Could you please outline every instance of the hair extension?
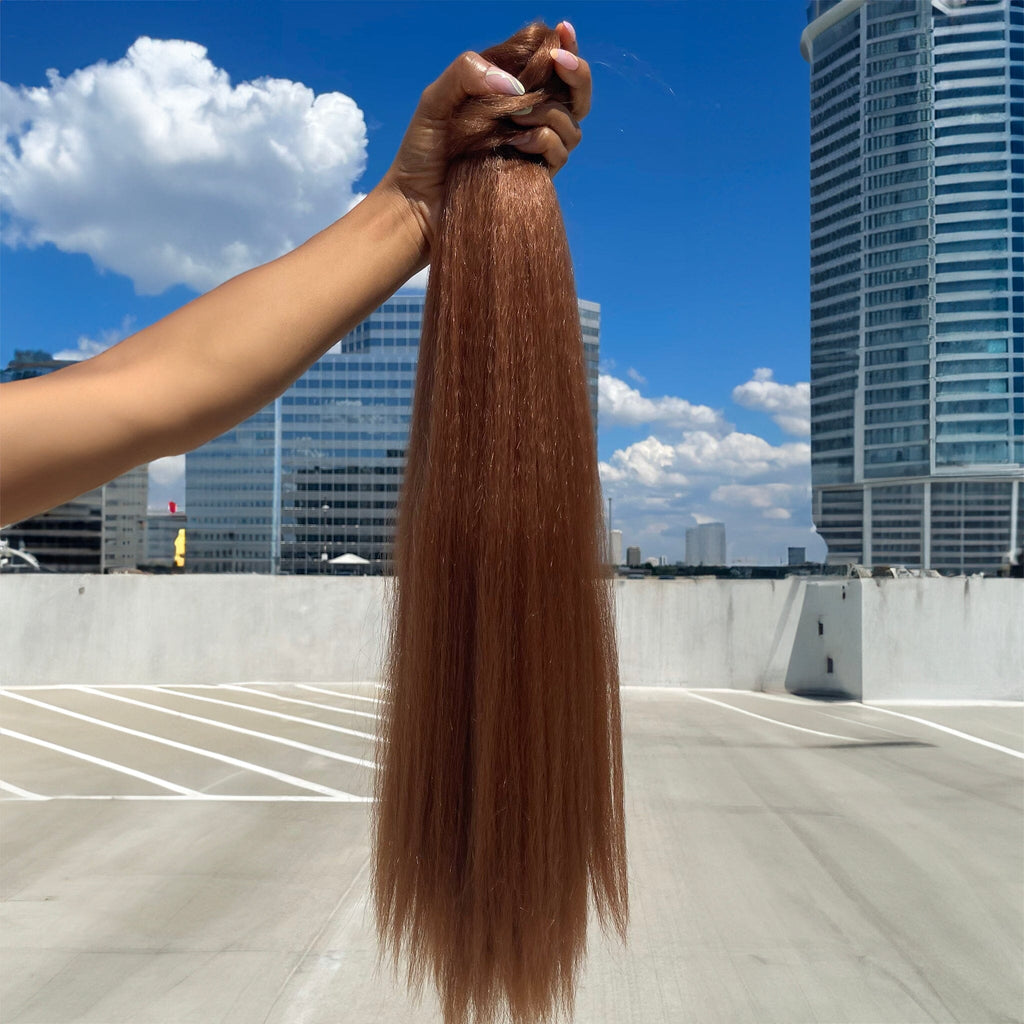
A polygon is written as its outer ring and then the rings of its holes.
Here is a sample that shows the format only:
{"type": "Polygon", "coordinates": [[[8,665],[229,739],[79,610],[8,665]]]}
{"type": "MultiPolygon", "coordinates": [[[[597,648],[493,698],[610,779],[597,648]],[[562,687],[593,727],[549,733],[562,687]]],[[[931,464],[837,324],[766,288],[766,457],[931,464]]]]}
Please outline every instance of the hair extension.
{"type": "Polygon", "coordinates": [[[432,253],[405,479],[398,510],[393,618],[380,734],[374,830],[373,894],[382,956],[397,965],[404,956],[414,992],[430,977],[438,991],[445,1024],[548,1021],[572,1014],[591,901],[603,927],[625,937],[628,914],[620,714],[616,649],[597,460],[572,266],[556,195],[546,166],[505,144],[523,130],[506,117],[524,106],[569,96],[548,55],[559,37],[537,23],[482,56],[521,79],[528,95],[473,98],[456,114],[450,135],[453,158],[432,253]]]}

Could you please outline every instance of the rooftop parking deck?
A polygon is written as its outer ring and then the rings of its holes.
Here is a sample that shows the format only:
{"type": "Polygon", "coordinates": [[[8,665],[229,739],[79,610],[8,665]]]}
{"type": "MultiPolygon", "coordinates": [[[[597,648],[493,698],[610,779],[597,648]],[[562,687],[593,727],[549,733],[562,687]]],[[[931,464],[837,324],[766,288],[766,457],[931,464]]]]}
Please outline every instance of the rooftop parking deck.
{"type": "MultiPolygon", "coordinates": [[[[1020,705],[861,705],[739,691],[627,688],[623,690],[632,918],[627,947],[593,936],[574,1018],[581,1024],[731,1024],[1009,1022],[1024,1018],[1023,710],[1020,705]]],[[[368,824],[376,687],[371,683],[22,688],[13,682],[0,696],[4,963],[0,999],[4,1024],[336,1024],[343,1021],[418,1024],[438,1021],[430,995],[418,1006],[376,966],[376,950],[368,904],[368,824]]]]}

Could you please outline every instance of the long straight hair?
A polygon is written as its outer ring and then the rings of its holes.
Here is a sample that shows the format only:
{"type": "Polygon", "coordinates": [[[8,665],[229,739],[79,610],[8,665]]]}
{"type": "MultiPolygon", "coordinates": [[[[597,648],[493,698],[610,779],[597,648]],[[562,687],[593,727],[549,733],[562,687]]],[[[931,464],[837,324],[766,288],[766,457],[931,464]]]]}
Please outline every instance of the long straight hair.
{"type": "Polygon", "coordinates": [[[379,742],[374,836],[373,895],[382,956],[396,964],[406,958],[408,982],[416,992],[427,977],[435,983],[446,1024],[547,1021],[572,1014],[578,972],[585,954],[588,906],[591,901],[603,926],[625,937],[628,916],[620,712],[615,636],[594,433],[572,266],[556,195],[546,167],[503,144],[521,130],[506,115],[524,106],[569,95],[550,64],[559,37],[544,25],[532,25],[482,56],[522,79],[527,96],[471,99],[453,120],[453,156],[432,254],[405,479],[398,510],[392,631],[379,742]]]}

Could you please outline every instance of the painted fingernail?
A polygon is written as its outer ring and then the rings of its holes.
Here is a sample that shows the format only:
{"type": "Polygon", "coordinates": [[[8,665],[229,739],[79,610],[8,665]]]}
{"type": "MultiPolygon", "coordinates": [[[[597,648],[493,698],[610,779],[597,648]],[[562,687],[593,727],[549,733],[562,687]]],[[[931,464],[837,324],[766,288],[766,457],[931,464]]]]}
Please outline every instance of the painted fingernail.
{"type": "Polygon", "coordinates": [[[529,106],[512,112],[509,116],[513,117],[524,116],[529,114],[534,110],[533,106],[529,106]]]}
{"type": "Polygon", "coordinates": [[[579,59],[570,52],[559,48],[550,50],[551,58],[559,64],[569,70],[576,70],[579,66],[579,59]]]}
{"type": "Polygon", "coordinates": [[[526,89],[518,79],[497,67],[492,66],[485,73],[484,78],[490,88],[494,92],[506,95],[523,95],[526,89]]]}
{"type": "Polygon", "coordinates": [[[562,20],[562,24],[568,31],[571,37],[572,41],[576,41],[577,39],[576,31],[572,23],[566,20],[562,20]]]}

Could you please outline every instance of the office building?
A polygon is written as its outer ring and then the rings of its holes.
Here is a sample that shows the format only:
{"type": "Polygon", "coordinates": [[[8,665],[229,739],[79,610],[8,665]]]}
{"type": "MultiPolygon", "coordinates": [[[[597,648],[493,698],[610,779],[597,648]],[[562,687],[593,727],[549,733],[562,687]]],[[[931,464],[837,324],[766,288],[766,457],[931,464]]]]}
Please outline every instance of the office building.
{"type": "MultiPolygon", "coordinates": [[[[99,572],[136,568],[144,559],[146,509],[148,489],[148,467],[144,465],[133,469],[106,484],[38,515],[3,528],[0,535],[13,549],[26,551],[36,558],[44,571],[67,572],[99,572]]],[[[7,382],[41,376],[75,365],[74,361],[54,359],[48,352],[36,350],[17,350],[6,368],[0,372],[0,381],[7,382]]]]}
{"type": "Polygon", "coordinates": [[[791,566],[803,565],[807,562],[806,551],[806,547],[796,547],[790,546],[788,550],[787,564],[791,566]]]}
{"type": "Polygon", "coordinates": [[[609,557],[611,565],[618,565],[623,564],[622,558],[623,552],[623,538],[621,530],[613,529],[609,531],[609,538],[610,552],[609,557]]]}
{"type": "Polygon", "coordinates": [[[726,536],[724,523],[706,523],[686,529],[684,566],[724,566],[726,562],[726,536]]]}
{"type": "Polygon", "coordinates": [[[107,484],[40,514],[3,528],[0,537],[14,549],[26,551],[36,558],[44,571],[94,573],[136,568],[144,562],[145,529],[148,473],[145,465],[123,474],[107,484]]]}
{"type": "Polygon", "coordinates": [[[176,569],[177,552],[181,545],[180,534],[187,529],[187,517],[185,512],[177,508],[175,502],[170,502],[167,509],[150,509],[147,516],[145,565],[150,568],[165,569],[176,569]]]}
{"type": "Polygon", "coordinates": [[[813,514],[831,563],[898,564],[955,572],[993,571],[1022,542],[1024,457],[1024,7],[1021,0],[814,0],[800,47],[810,66],[811,369],[813,514]]]}
{"type": "Polygon", "coordinates": [[[642,563],[641,549],[637,546],[631,546],[627,548],[626,557],[626,564],[630,567],[639,567],[642,563]]]}
{"type": "MultiPolygon", "coordinates": [[[[400,294],[389,300],[339,342],[275,402],[186,457],[186,505],[188,513],[187,572],[327,573],[333,570],[331,560],[346,554],[368,559],[368,571],[387,571],[390,565],[396,507],[404,470],[424,301],[422,294],[400,294]]],[[[600,306],[580,300],[579,305],[591,406],[596,428],[600,306]]]]}

